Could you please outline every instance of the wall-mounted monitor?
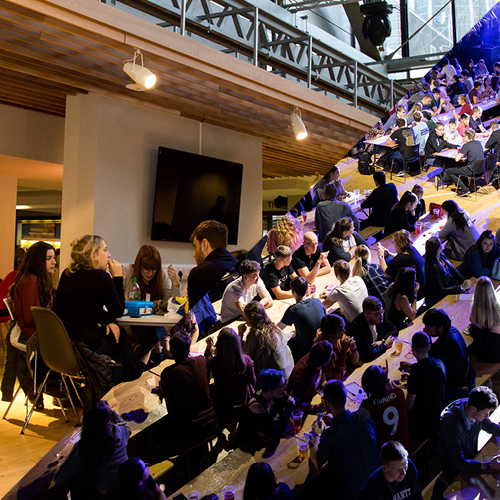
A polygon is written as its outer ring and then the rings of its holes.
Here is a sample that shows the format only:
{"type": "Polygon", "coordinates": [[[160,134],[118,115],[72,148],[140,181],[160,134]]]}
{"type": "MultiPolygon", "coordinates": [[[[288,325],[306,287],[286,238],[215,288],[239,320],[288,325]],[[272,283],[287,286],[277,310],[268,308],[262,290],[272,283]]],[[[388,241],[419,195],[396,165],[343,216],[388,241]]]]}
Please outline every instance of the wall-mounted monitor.
{"type": "Polygon", "coordinates": [[[188,242],[192,232],[201,221],[208,220],[217,220],[226,224],[229,230],[228,244],[237,244],[243,165],[229,161],[176,150],[160,146],[158,157],[151,239],[155,240],[188,242]]]}

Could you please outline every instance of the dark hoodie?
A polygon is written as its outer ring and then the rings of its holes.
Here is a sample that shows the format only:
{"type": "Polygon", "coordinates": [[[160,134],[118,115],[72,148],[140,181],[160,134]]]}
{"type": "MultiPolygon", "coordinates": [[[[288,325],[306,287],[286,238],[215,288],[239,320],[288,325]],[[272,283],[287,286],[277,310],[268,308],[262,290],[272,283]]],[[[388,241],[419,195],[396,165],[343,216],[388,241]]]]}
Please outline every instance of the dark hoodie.
{"type": "Polygon", "coordinates": [[[500,426],[494,423],[488,418],[480,422],[475,421],[469,422],[465,414],[465,406],[469,400],[467,398],[454,401],[443,410],[441,418],[441,426],[439,434],[439,453],[441,458],[444,476],[445,481],[452,481],[461,471],[474,472],[480,472],[482,462],[474,460],[478,450],[478,436],[481,429],[495,436],[500,436],[500,426]]]}

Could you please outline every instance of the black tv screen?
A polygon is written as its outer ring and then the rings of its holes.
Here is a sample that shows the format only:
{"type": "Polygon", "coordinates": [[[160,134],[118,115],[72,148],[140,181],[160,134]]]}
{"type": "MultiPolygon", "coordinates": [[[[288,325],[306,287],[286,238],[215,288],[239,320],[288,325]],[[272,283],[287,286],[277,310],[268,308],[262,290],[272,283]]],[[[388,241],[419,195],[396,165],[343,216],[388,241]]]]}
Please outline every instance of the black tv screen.
{"type": "Polygon", "coordinates": [[[238,237],[238,227],[243,165],[228,161],[162,147],[159,147],[151,239],[155,240],[188,242],[193,230],[204,220],[217,220],[226,224],[229,230],[228,243],[237,245],[238,237]]]}

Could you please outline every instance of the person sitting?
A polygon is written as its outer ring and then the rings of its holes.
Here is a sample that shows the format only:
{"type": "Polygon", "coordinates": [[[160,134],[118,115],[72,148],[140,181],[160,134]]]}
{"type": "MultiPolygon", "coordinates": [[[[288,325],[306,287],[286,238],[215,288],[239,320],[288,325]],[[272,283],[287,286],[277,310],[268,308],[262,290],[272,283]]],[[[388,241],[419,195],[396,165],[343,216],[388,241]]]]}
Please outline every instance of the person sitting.
{"type": "Polygon", "coordinates": [[[431,112],[427,110],[426,110],[422,112],[422,119],[423,121],[427,126],[429,130],[429,134],[434,131],[437,123],[437,121],[435,117],[434,118],[431,112]]]}
{"type": "Polygon", "coordinates": [[[121,464],[118,473],[118,477],[114,482],[102,500],[167,500],[166,495],[151,475],[147,464],[137,457],[132,457],[121,464]]]}
{"type": "Polygon", "coordinates": [[[338,193],[337,198],[340,202],[348,195],[340,179],[340,171],[339,167],[335,165],[330,170],[314,187],[314,196],[312,200],[312,206],[316,207],[320,201],[325,201],[325,189],[326,185],[331,184],[335,186],[338,193]]]}
{"type": "Polygon", "coordinates": [[[254,388],[256,381],[253,362],[249,356],[243,353],[239,336],[232,328],[225,327],[220,330],[215,344],[216,354],[212,356],[212,350],[214,343],[212,336],[207,337],[205,355],[207,361],[208,379],[212,375],[214,379],[214,386],[213,397],[216,411],[219,421],[225,423],[237,421],[242,406],[246,404],[254,394],[254,388]]]}
{"type": "Polygon", "coordinates": [[[431,307],[448,295],[460,294],[465,292],[471,288],[471,281],[464,279],[462,275],[457,271],[442,252],[442,246],[438,237],[432,237],[426,241],[425,272],[426,283],[432,284],[432,286],[427,287],[425,300],[426,306],[431,307]]]}
{"type": "Polygon", "coordinates": [[[368,479],[360,491],[358,496],[358,500],[393,500],[397,499],[422,500],[422,496],[419,485],[418,478],[418,474],[415,465],[408,456],[408,452],[402,444],[396,441],[388,441],[382,445],[380,456],[381,466],[368,479]]]}
{"type": "Polygon", "coordinates": [[[418,203],[418,199],[416,195],[410,191],[405,191],[400,200],[393,207],[387,218],[384,230],[384,237],[388,236],[397,231],[406,230],[410,232],[414,232],[416,219],[415,216],[415,210],[418,203]]]}
{"type": "Polygon", "coordinates": [[[473,88],[469,91],[468,95],[469,101],[470,99],[471,104],[476,105],[479,103],[479,97],[481,90],[482,84],[480,81],[476,80],[473,85],[473,88]]]}
{"type": "Polygon", "coordinates": [[[445,166],[446,163],[444,159],[435,156],[436,153],[440,153],[444,149],[457,149],[458,146],[449,142],[444,139],[444,125],[442,122],[438,122],[435,128],[429,135],[425,148],[425,153],[426,159],[425,166],[428,170],[429,166],[441,167],[445,166]]]}
{"type": "Polygon", "coordinates": [[[320,327],[321,320],[325,316],[326,312],[325,308],[319,299],[311,297],[307,298],[308,283],[306,278],[300,277],[296,277],[291,280],[291,284],[292,294],[296,303],[287,309],[277,327],[283,330],[286,326],[295,325],[295,330],[296,348],[292,350],[296,362],[307,354],[313,344],[317,329],[320,327]]]}
{"type": "Polygon", "coordinates": [[[455,75],[453,78],[453,83],[449,86],[448,91],[451,102],[454,105],[458,104],[458,96],[461,95],[465,94],[465,89],[463,84],[459,75],[455,75]]]}
{"type": "Polygon", "coordinates": [[[478,278],[482,276],[490,276],[492,271],[494,261],[500,258],[500,249],[496,242],[495,236],[491,230],[484,230],[481,234],[476,243],[468,248],[464,255],[462,263],[457,270],[467,279],[474,277],[478,278]]]}
{"type": "Polygon", "coordinates": [[[422,121],[423,116],[421,112],[415,112],[413,115],[413,130],[415,137],[416,144],[420,145],[419,146],[419,155],[423,157],[425,150],[425,145],[428,138],[429,132],[428,127],[426,123],[422,121]]]}
{"type": "Polygon", "coordinates": [[[459,208],[457,204],[452,200],[446,200],[442,205],[443,213],[447,218],[446,222],[443,228],[439,231],[438,236],[441,240],[446,242],[444,253],[451,259],[462,260],[468,248],[475,243],[479,236],[472,219],[468,212],[459,208]]]}
{"type": "Polygon", "coordinates": [[[481,101],[486,100],[490,98],[494,98],[496,96],[496,92],[494,90],[491,85],[491,78],[488,77],[484,79],[484,89],[479,96],[479,100],[481,101]]]}
{"type": "Polygon", "coordinates": [[[325,380],[325,368],[330,362],[333,352],[333,347],[331,343],[327,341],[321,341],[314,344],[308,353],[298,361],[293,370],[287,385],[287,391],[294,400],[296,407],[306,411],[311,411],[316,412],[321,407],[318,405],[311,405],[311,401],[325,380]]]}
{"type": "Polygon", "coordinates": [[[474,340],[469,347],[470,354],[476,357],[479,362],[492,363],[500,363],[500,306],[496,298],[495,290],[489,278],[487,277],[480,277],[477,281],[475,290],[473,303],[470,318],[470,324],[468,332],[474,340]]]}
{"type": "Polygon", "coordinates": [[[96,500],[102,498],[113,482],[117,478],[120,465],[128,459],[127,452],[127,443],[132,431],[122,418],[112,409],[107,401],[101,399],[90,411],[84,415],[80,441],[75,445],[55,476],[55,481],[60,498],[67,497],[67,491],[71,491],[71,498],[78,500],[96,500]]]}
{"type": "Polygon", "coordinates": [[[330,361],[325,367],[325,372],[326,380],[342,380],[345,375],[347,366],[352,367],[356,367],[359,362],[359,355],[356,344],[353,338],[345,336],[345,322],[343,318],[333,313],[328,313],[322,320],[315,339],[315,343],[325,340],[331,343],[333,347],[333,353],[330,361]]]}
{"type": "Polygon", "coordinates": [[[328,253],[320,251],[317,237],[314,232],[306,232],[304,235],[304,244],[292,254],[292,266],[297,274],[307,279],[309,284],[313,284],[316,278],[331,273],[331,267],[328,258],[328,253]]]}
{"type": "Polygon", "coordinates": [[[323,241],[328,232],[330,232],[334,224],[340,219],[344,217],[350,217],[354,224],[356,232],[359,230],[359,221],[348,204],[341,201],[337,201],[338,189],[332,184],[325,185],[325,201],[320,202],[316,207],[315,216],[315,226],[318,232],[318,240],[323,241]]]}
{"type": "Polygon", "coordinates": [[[192,310],[189,310],[184,316],[167,334],[162,340],[161,343],[163,350],[164,355],[169,358],[173,357],[170,351],[170,340],[173,335],[180,332],[185,333],[189,335],[191,339],[191,346],[197,342],[199,335],[199,328],[196,316],[192,310]]]}
{"type": "Polygon", "coordinates": [[[475,74],[477,76],[486,76],[490,73],[489,72],[485,64],[485,63],[484,59],[480,59],[477,64],[478,65],[474,66],[475,74]]]}
{"type": "Polygon", "coordinates": [[[461,334],[455,327],[451,326],[451,320],[446,312],[441,309],[429,309],[423,316],[424,332],[431,337],[438,339],[433,343],[428,356],[441,360],[445,366],[446,370],[446,404],[466,394],[475,386],[475,372],[470,361],[466,344],[461,334]]]}
{"type": "MultiPolygon", "coordinates": [[[[385,133],[392,133],[397,129],[396,122],[398,118],[405,118],[406,114],[406,109],[404,105],[397,105],[396,112],[392,114],[384,124],[384,129],[385,133]]],[[[420,100],[421,96],[420,98],[417,100],[420,100]]]]}
{"type": "Polygon", "coordinates": [[[331,380],[324,385],[324,399],[326,407],[331,416],[324,417],[319,422],[315,421],[313,425],[314,438],[313,438],[310,458],[311,462],[320,466],[327,462],[327,472],[331,485],[331,492],[338,498],[344,500],[354,500],[366,480],[379,466],[379,454],[376,443],[374,424],[367,410],[362,408],[353,413],[345,408],[347,392],[343,382],[335,380],[331,380]]]}
{"type": "Polygon", "coordinates": [[[406,402],[404,393],[402,389],[393,387],[388,380],[387,373],[384,369],[377,365],[371,365],[364,372],[362,376],[361,383],[364,390],[368,397],[361,403],[360,407],[366,409],[370,414],[375,424],[375,430],[378,446],[380,447],[390,439],[394,439],[402,443],[406,450],[411,450],[411,439],[408,430],[408,424],[406,410],[406,402]]]}
{"type": "Polygon", "coordinates": [[[463,113],[460,117],[460,122],[458,123],[457,130],[461,137],[463,141],[465,137],[465,131],[469,129],[469,121],[470,115],[466,113],[463,113]]]}
{"type": "Polygon", "coordinates": [[[498,401],[496,396],[490,388],[483,386],[479,386],[470,391],[469,396],[455,401],[449,405],[443,413],[439,437],[439,453],[441,464],[443,481],[436,483],[433,493],[433,499],[442,498],[442,494],[447,486],[462,472],[478,473],[489,470],[500,471],[500,462],[497,456],[490,461],[482,461],[474,460],[478,450],[478,439],[480,431],[483,430],[495,436],[500,436],[500,426],[492,422],[489,418],[490,413],[498,407],[498,401]]]}
{"type": "Polygon", "coordinates": [[[463,141],[462,137],[457,129],[457,119],[453,117],[454,118],[450,118],[449,122],[445,125],[443,139],[452,144],[461,145],[463,141]]]}
{"type": "Polygon", "coordinates": [[[415,112],[422,112],[425,110],[431,110],[430,106],[432,99],[432,95],[428,92],[423,95],[423,96],[420,102],[414,104],[408,113],[405,118],[410,126],[413,120],[413,116],[415,112]]]}
{"type": "Polygon", "coordinates": [[[472,113],[469,118],[469,125],[470,129],[476,133],[485,133],[486,131],[482,123],[481,118],[482,114],[482,110],[479,106],[474,106],[472,109],[472,113]]]}
{"type": "Polygon", "coordinates": [[[197,266],[189,271],[187,286],[187,293],[189,300],[189,305],[191,309],[211,290],[227,272],[234,268],[238,261],[226,248],[227,247],[228,229],[224,224],[216,221],[204,221],[197,226],[189,238],[194,248],[194,256],[197,266]]]}
{"type": "Polygon", "coordinates": [[[500,131],[498,123],[495,119],[490,122],[490,129],[492,132],[485,145],[485,149],[492,149],[496,153],[500,152],[500,131]]]}
{"type": "Polygon", "coordinates": [[[361,201],[361,208],[371,210],[370,214],[368,218],[360,221],[360,228],[363,229],[370,226],[376,226],[383,227],[388,216],[392,208],[398,201],[398,193],[396,187],[393,183],[386,184],[386,174],[382,171],[378,171],[373,174],[373,179],[376,187],[365,200],[361,201]]]}
{"type": "Polygon", "coordinates": [[[285,391],[286,386],[284,372],[272,369],[266,369],[261,371],[258,378],[257,391],[243,409],[237,431],[236,438],[236,447],[255,450],[268,445],[276,446],[283,434],[287,425],[290,421],[290,412],[291,408],[287,406],[288,396],[285,391]]]}
{"type": "Polygon", "coordinates": [[[272,307],[273,301],[263,281],[259,276],[261,268],[258,262],[247,260],[240,262],[239,271],[241,276],[227,286],[222,297],[221,308],[221,322],[225,324],[242,316],[245,321],[244,311],[244,307],[258,295],[261,299],[262,305],[266,308],[272,307]]]}
{"type": "Polygon", "coordinates": [[[357,316],[349,326],[346,333],[354,338],[359,354],[360,360],[365,363],[372,361],[387,351],[393,345],[393,337],[398,337],[398,331],[394,325],[385,318],[382,303],[375,297],[368,296],[363,302],[363,312],[357,316]]]}
{"type": "MultiPolygon", "coordinates": [[[[460,79],[463,85],[464,89],[464,90],[463,94],[467,95],[473,87],[474,81],[470,76],[469,72],[466,70],[462,70],[460,79]]],[[[457,102],[452,104],[454,104],[454,105],[458,104],[458,99],[457,102]]]]}
{"type": "Polygon", "coordinates": [[[453,82],[453,78],[457,73],[455,67],[450,64],[448,58],[444,57],[442,60],[443,67],[440,73],[440,78],[444,80],[449,84],[453,82]]]}
{"type": "Polygon", "coordinates": [[[263,306],[258,302],[251,302],[245,307],[246,325],[241,323],[238,327],[238,333],[242,341],[247,325],[250,329],[244,342],[242,342],[243,352],[249,355],[254,363],[255,373],[259,373],[264,369],[272,368],[283,371],[286,380],[288,380],[294,364],[292,355],[282,331],[269,319],[263,306]]]}
{"type": "Polygon", "coordinates": [[[173,335],[170,341],[170,349],[176,363],[166,367],[161,374],[160,388],[159,395],[164,397],[168,413],[160,425],[166,429],[176,429],[175,434],[164,432],[158,444],[160,451],[168,450],[174,454],[189,448],[189,445],[199,442],[216,430],[217,422],[214,406],[210,393],[207,375],[207,362],[204,356],[190,356],[191,337],[182,331],[173,335]]]}
{"type": "Polygon", "coordinates": [[[294,496],[288,485],[283,482],[277,483],[274,473],[270,465],[265,462],[258,462],[250,465],[247,476],[243,494],[243,500],[293,500],[294,496]]]}
{"type": "Polygon", "coordinates": [[[416,195],[418,200],[417,205],[415,208],[415,213],[414,217],[415,221],[419,220],[426,212],[425,200],[423,199],[424,191],[422,186],[416,183],[412,188],[412,193],[416,195]]]}
{"type": "MultiPolygon", "coordinates": [[[[389,166],[393,162],[402,165],[403,159],[412,157],[413,153],[412,149],[416,144],[413,129],[407,125],[406,119],[402,118],[397,118],[396,123],[398,128],[396,131],[392,132],[385,145],[389,148],[398,148],[388,150],[378,161],[379,164],[383,166],[389,166]]],[[[404,173],[401,166],[397,175],[401,177],[404,173]]]]}
{"type": "Polygon", "coordinates": [[[387,265],[385,261],[384,252],[383,248],[380,245],[377,251],[380,264],[371,263],[371,254],[369,248],[365,245],[361,245],[356,248],[354,255],[355,260],[352,271],[352,276],[360,276],[366,285],[369,296],[375,297],[383,303],[385,299],[385,293],[389,285],[385,272],[387,265]]]}
{"type": "Polygon", "coordinates": [[[440,416],[445,404],[446,368],[441,360],[429,357],[429,351],[431,347],[430,337],[425,332],[418,332],[413,335],[411,343],[413,355],[417,361],[409,367],[409,373],[407,377],[407,406],[408,426],[411,438],[415,440],[422,440],[436,436],[440,423],[440,416]]]}
{"type": "Polygon", "coordinates": [[[324,299],[323,304],[327,309],[337,302],[338,302],[342,313],[348,322],[353,321],[356,316],[362,312],[362,305],[363,301],[368,295],[367,289],[362,279],[358,276],[350,277],[350,267],[347,261],[340,260],[334,263],[334,272],[336,277],[339,281],[340,285],[336,287],[330,292],[326,290],[320,293],[320,299],[324,299]]]}
{"type": "Polygon", "coordinates": [[[280,245],[276,250],[274,256],[275,256],[274,260],[268,263],[261,272],[261,276],[264,283],[272,298],[273,299],[282,299],[293,298],[292,292],[290,290],[290,283],[291,279],[297,276],[291,264],[292,256],[292,250],[288,246],[280,245]]]}
{"type": "Polygon", "coordinates": [[[339,260],[351,261],[356,247],[362,244],[367,245],[366,241],[354,230],[354,225],[352,221],[349,217],[344,217],[337,221],[330,232],[326,236],[323,242],[323,250],[328,253],[328,262],[332,265],[339,260]]]}
{"type": "Polygon", "coordinates": [[[459,106],[461,106],[459,110],[458,111],[454,109],[453,112],[455,118],[457,119],[461,119],[464,114],[467,114],[469,117],[472,113],[472,108],[468,94],[463,94],[458,96],[458,102],[459,106]]]}
{"type": "Polygon", "coordinates": [[[416,280],[415,268],[406,267],[399,270],[394,281],[389,287],[386,293],[385,302],[387,319],[399,330],[403,329],[415,319],[417,310],[416,308],[417,296],[420,284],[416,280]]]}

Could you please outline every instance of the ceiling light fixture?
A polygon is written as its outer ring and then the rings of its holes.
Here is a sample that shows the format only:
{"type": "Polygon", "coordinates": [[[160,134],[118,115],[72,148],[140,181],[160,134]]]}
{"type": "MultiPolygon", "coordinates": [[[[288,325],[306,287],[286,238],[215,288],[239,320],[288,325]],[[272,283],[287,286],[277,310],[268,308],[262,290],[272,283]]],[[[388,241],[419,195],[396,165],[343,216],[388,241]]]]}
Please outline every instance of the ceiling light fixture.
{"type": "Polygon", "coordinates": [[[123,71],[137,83],[126,85],[126,88],[136,91],[142,91],[150,89],[156,84],[156,75],[146,68],[144,67],[143,56],[140,50],[136,48],[133,59],[124,61],[123,71]],[[136,60],[140,55],[140,65],[136,64],[136,60]]]}
{"type": "Polygon", "coordinates": [[[291,114],[291,123],[293,132],[297,140],[301,140],[307,137],[308,133],[304,124],[301,117],[301,113],[300,108],[296,107],[291,114]]]}

